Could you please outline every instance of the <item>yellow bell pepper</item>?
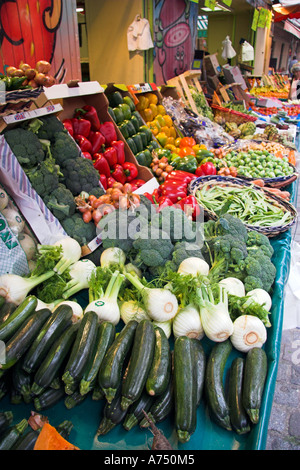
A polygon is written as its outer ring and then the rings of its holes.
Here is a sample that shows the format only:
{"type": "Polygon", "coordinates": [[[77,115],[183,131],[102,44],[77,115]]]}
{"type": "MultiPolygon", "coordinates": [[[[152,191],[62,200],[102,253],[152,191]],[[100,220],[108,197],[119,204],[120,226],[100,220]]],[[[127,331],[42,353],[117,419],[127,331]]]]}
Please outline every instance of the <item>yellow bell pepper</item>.
{"type": "Polygon", "coordinates": [[[155,136],[161,131],[161,127],[159,123],[157,122],[159,121],[154,120],[150,122],[147,122],[148,127],[150,128],[152,132],[155,136]]]}
{"type": "MultiPolygon", "coordinates": [[[[164,148],[165,148],[172,151],[174,153],[175,151],[175,154],[177,149],[176,146],[171,144],[172,143],[167,143],[164,148]]],[[[168,141],[170,139],[169,137],[168,141]]]]}
{"type": "Polygon", "coordinates": [[[172,145],[172,147],[176,148],[174,144],[175,142],[175,141],[174,137],[170,136],[171,137],[168,137],[167,141],[167,145],[172,145]]]}
{"type": "Polygon", "coordinates": [[[151,109],[153,117],[153,119],[157,116],[158,112],[157,109],[157,105],[153,103],[150,103],[149,108],[151,109]]]}
{"type": "Polygon", "coordinates": [[[156,137],[158,141],[162,147],[166,147],[165,146],[167,142],[168,137],[167,136],[164,132],[161,132],[157,134],[156,137]]]}
{"type": "Polygon", "coordinates": [[[178,147],[180,146],[181,139],[179,136],[175,141],[175,146],[178,147]]]}
{"type": "Polygon", "coordinates": [[[165,116],[164,114],[165,125],[169,127],[173,126],[173,122],[171,117],[170,116],[166,114],[165,116]]]}
{"type": "Polygon", "coordinates": [[[176,130],[175,130],[174,126],[172,126],[168,129],[170,129],[170,136],[175,138],[174,139],[174,141],[177,136],[176,130]]]}
{"type": "Polygon", "coordinates": [[[167,137],[170,137],[170,131],[169,127],[165,126],[162,126],[161,128],[161,132],[165,133],[167,137]]]}
{"type": "Polygon", "coordinates": [[[142,95],[138,97],[139,101],[136,106],[137,110],[140,111],[141,111],[149,107],[149,99],[146,97],[142,95]]]}
{"type": "Polygon", "coordinates": [[[144,96],[148,99],[150,104],[154,104],[157,105],[158,101],[158,98],[156,94],[152,93],[146,93],[144,96]]]}
{"type": "Polygon", "coordinates": [[[141,112],[142,116],[146,122],[148,122],[152,121],[154,117],[151,109],[149,107],[145,109],[141,112]]]}
{"type": "Polygon", "coordinates": [[[162,116],[166,115],[166,111],[163,105],[159,104],[158,107],[158,114],[162,115],[162,116]]]}
{"type": "Polygon", "coordinates": [[[207,150],[207,147],[203,144],[198,144],[192,147],[196,154],[199,150],[205,149],[203,150],[207,150]]]}
{"type": "Polygon", "coordinates": [[[165,122],[164,117],[160,114],[159,113],[156,117],[156,120],[160,123],[161,127],[165,126],[165,122]]]}

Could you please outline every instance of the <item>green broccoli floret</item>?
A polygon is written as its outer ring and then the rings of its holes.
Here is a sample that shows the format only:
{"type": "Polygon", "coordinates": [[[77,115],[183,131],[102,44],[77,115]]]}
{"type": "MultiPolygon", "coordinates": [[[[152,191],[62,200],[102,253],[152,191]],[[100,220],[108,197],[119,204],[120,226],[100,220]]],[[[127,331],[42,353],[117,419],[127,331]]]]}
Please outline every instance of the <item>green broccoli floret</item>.
{"type": "Polygon", "coordinates": [[[65,219],[61,221],[61,224],[66,233],[73,238],[78,241],[81,246],[87,244],[96,237],[96,228],[94,222],[85,223],[82,218],[81,214],[75,212],[72,216],[65,219]]]}
{"type": "Polygon", "coordinates": [[[74,197],[70,190],[69,190],[61,183],[59,183],[58,187],[48,195],[44,198],[44,202],[49,209],[57,219],[61,221],[68,217],[73,215],[76,209],[76,205],[74,197]]]}
{"type": "Polygon", "coordinates": [[[204,224],[204,234],[205,238],[209,238],[218,236],[230,234],[234,238],[246,242],[248,237],[248,232],[245,226],[241,220],[235,217],[230,214],[223,214],[217,221],[210,220],[204,224]]]}
{"type": "Polygon", "coordinates": [[[168,265],[170,268],[171,266],[174,271],[177,271],[179,266],[181,262],[190,257],[195,257],[199,258],[204,259],[203,255],[200,248],[198,244],[185,242],[186,241],[183,241],[175,243],[174,248],[172,254],[172,259],[170,263],[168,265]]]}
{"type": "MultiPolygon", "coordinates": [[[[141,263],[149,267],[153,266],[164,266],[167,260],[171,259],[171,255],[173,250],[173,244],[168,234],[162,230],[154,227],[145,227],[137,234],[133,243],[133,247],[136,251],[137,259],[141,263]]],[[[134,264],[140,267],[135,260],[134,264]]]]}
{"type": "Polygon", "coordinates": [[[76,143],[69,133],[63,131],[55,134],[55,139],[51,146],[52,155],[58,165],[59,164],[63,168],[69,161],[69,160],[73,161],[80,156],[80,150],[76,143]]]}
{"type": "Polygon", "coordinates": [[[258,249],[259,249],[267,256],[271,258],[274,252],[274,250],[272,246],[268,237],[262,233],[253,230],[248,232],[248,236],[247,241],[246,243],[248,252],[253,252],[258,249]]]}
{"type": "Polygon", "coordinates": [[[32,186],[41,198],[44,199],[44,197],[50,194],[58,188],[59,184],[59,179],[61,175],[60,169],[58,165],[56,165],[54,160],[50,156],[36,166],[30,169],[25,171],[30,181],[32,186]]]}
{"type": "Polygon", "coordinates": [[[82,157],[78,156],[77,158],[73,159],[66,160],[61,170],[63,174],[65,186],[71,191],[74,196],[78,196],[82,191],[89,193],[96,187],[99,185],[99,175],[98,171],[94,167],[92,161],[82,157]]]}
{"type": "Polygon", "coordinates": [[[67,131],[64,126],[62,122],[59,120],[57,116],[53,115],[47,115],[49,116],[44,116],[37,118],[41,121],[42,125],[38,130],[37,135],[40,139],[43,139],[50,140],[50,142],[55,142],[57,133],[64,132],[62,133],[67,133],[67,131]]]}
{"type": "Polygon", "coordinates": [[[164,208],[153,217],[152,216],[151,224],[155,227],[160,229],[169,234],[170,238],[173,243],[183,240],[189,242],[194,242],[196,239],[195,225],[191,221],[186,215],[182,209],[173,206],[169,206],[164,208]]]}
{"type": "Polygon", "coordinates": [[[89,195],[92,195],[96,197],[97,198],[106,193],[105,192],[99,185],[97,187],[93,188],[89,191],[89,195]]]}
{"type": "Polygon", "coordinates": [[[145,211],[145,216],[146,214],[149,221],[150,221],[152,216],[154,215],[156,211],[155,206],[147,197],[142,194],[140,196],[140,205],[145,211]]]}
{"type": "Polygon", "coordinates": [[[19,127],[7,130],[4,134],[4,136],[12,151],[16,157],[20,164],[24,169],[29,169],[34,167],[45,159],[45,153],[43,149],[42,144],[37,136],[31,132],[19,127]]]}
{"type": "Polygon", "coordinates": [[[269,292],[275,279],[276,273],[276,267],[272,262],[269,256],[265,255],[261,250],[257,250],[256,253],[250,253],[245,260],[244,275],[244,281],[246,293],[255,288],[261,288],[269,292]]]}

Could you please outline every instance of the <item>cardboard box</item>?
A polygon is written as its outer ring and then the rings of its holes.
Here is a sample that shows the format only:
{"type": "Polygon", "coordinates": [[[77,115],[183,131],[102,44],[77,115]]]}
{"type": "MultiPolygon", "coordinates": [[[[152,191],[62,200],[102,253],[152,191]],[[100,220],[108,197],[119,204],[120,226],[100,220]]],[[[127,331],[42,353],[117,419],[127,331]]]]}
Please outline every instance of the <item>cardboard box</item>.
{"type": "Polygon", "coordinates": [[[137,100],[139,99],[139,95],[147,93],[152,93],[156,95],[158,99],[158,104],[161,104],[163,98],[156,84],[154,83],[139,83],[141,84],[128,85],[128,90],[133,97],[137,105],[136,99],[137,100]]]}
{"type": "Polygon", "coordinates": [[[221,71],[221,68],[217,59],[217,53],[210,55],[206,55],[203,60],[204,66],[206,73],[207,76],[210,76],[219,75],[221,71]]]}
{"type": "Polygon", "coordinates": [[[223,66],[223,71],[225,80],[227,84],[236,83],[240,85],[243,90],[247,90],[247,86],[242,74],[238,66],[230,66],[227,64],[223,66]]]}

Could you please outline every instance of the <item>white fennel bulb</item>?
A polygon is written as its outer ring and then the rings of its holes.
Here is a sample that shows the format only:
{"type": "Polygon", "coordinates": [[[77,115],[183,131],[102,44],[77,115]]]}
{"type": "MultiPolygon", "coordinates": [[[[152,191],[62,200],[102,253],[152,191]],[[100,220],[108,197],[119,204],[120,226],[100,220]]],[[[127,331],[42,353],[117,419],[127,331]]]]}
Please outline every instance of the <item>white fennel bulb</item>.
{"type": "Polygon", "coordinates": [[[153,325],[158,327],[162,329],[164,332],[167,338],[169,339],[172,333],[172,320],[168,320],[168,321],[161,322],[157,321],[152,321],[153,325]]]}
{"type": "Polygon", "coordinates": [[[263,289],[259,288],[257,288],[247,292],[246,296],[250,299],[252,299],[257,303],[264,307],[267,311],[270,311],[272,305],[272,301],[271,297],[269,293],[263,289]]]}
{"type": "Polygon", "coordinates": [[[204,335],[204,332],[200,316],[200,312],[195,306],[191,305],[187,305],[187,306],[179,310],[174,319],[173,318],[172,328],[175,339],[180,336],[186,336],[191,338],[202,339],[204,335]]]}
{"type": "Polygon", "coordinates": [[[58,274],[61,274],[67,269],[74,263],[78,261],[81,257],[82,252],[80,244],[74,239],[70,237],[66,237],[54,243],[54,246],[62,246],[62,256],[60,260],[57,264],[54,269],[58,274]]]}
{"type": "Polygon", "coordinates": [[[69,272],[71,279],[67,283],[62,296],[65,300],[74,295],[78,292],[84,289],[88,289],[90,280],[93,273],[96,269],[96,265],[90,260],[86,259],[81,259],[70,266],[69,272]]]}
{"type": "Polygon", "coordinates": [[[67,305],[70,306],[73,312],[73,316],[72,319],[73,323],[74,323],[79,320],[82,319],[83,315],[83,309],[79,303],[75,301],[65,300],[63,300],[56,305],[53,310],[54,311],[59,307],[63,305],[67,305]]]}
{"type": "Polygon", "coordinates": [[[233,332],[230,339],[234,347],[239,351],[243,352],[247,352],[254,347],[261,348],[266,341],[267,337],[267,333],[266,328],[262,321],[258,317],[250,315],[240,315],[233,323],[233,332]]]}
{"type": "Polygon", "coordinates": [[[137,301],[133,300],[129,300],[121,303],[120,308],[120,314],[121,318],[126,325],[130,320],[135,320],[139,322],[144,319],[151,319],[146,311],[137,301]]]}
{"type": "Polygon", "coordinates": [[[207,276],[209,272],[209,267],[208,263],[204,260],[200,258],[196,257],[189,257],[182,261],[179,266],[177,272],[184,275],[188,275],[190,274],[194,276],[202,275],[207,276]]]}
{"type": "Polygon", "coordinates": [[[241,297],[245,296],[245,288],[243,283],[240,279],[233,277],[227,277],[229,278],[225,278],[220,281],[219,282],[220,285],[226,289],[229,294],[236,296],[241,297]]]}
{"type": "Polygon", "coordinates": [[[101,267],[105,268],[109,268],[111,266],[116,265],[121,267],[125,267],[124,266],[126,260],[126,256],[124,251],[118,247],[109,247],[103,251],[100,257],[100,263],[101,267]]]}

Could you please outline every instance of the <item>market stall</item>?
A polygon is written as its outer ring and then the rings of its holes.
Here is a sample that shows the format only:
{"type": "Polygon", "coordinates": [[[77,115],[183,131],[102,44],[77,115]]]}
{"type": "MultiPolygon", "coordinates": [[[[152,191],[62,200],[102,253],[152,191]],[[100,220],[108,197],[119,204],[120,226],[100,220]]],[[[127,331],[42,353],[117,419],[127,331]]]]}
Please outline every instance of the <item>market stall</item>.
{"type": "Polygon", "coordinates": [[[162,87],[152,84],[118,85],[93,82],[56,85],[39,89],[33,97],[30,90],[19,90],[3,112],[0,140],[2,201],[1,216],[2,230],[0,292],[1,298],[0,339],[3,343],[0,373],[0,415],[3,422],[0,448],[41,448],[45,447],[114,450],[148,450],[153,444],[153,424],[161,431],[173,450],[264,449],[277,372],[283,316],[283,294],[289,271],[291,232],[297,218],[297,150],[291,138],[279,134],[298,123],[298,114],[290,118],[292,105],[286,102],[283,110],[270,117],[251,101],[238,106],[234,101],[214,103],[205,95],[195,74],[191,72],[162,87]]]}

